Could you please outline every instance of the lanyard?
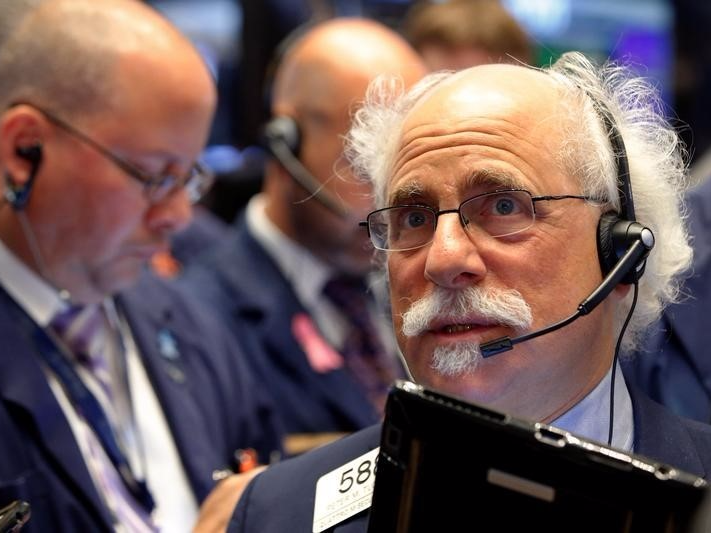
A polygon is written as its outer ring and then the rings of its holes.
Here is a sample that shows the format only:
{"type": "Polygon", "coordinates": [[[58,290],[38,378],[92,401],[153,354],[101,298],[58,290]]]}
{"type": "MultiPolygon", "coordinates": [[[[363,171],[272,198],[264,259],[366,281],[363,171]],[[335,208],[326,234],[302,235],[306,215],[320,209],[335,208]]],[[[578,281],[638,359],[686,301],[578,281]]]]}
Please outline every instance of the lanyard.
{"type": "Polygon", "coordinates": [[[83,382],[72,365],[58,348],[47,332],[32,321],[17,305],[13,300],[23,329],[32,336],[39,353],[44,361],[56,375],[75,408],[90,426],[99,440],[104,450],[119,474],[128,490],[148,513],[152,511],[155,505],[145,481],[136,479],[116,439],[107,417],[98,401],[83,382]]]}

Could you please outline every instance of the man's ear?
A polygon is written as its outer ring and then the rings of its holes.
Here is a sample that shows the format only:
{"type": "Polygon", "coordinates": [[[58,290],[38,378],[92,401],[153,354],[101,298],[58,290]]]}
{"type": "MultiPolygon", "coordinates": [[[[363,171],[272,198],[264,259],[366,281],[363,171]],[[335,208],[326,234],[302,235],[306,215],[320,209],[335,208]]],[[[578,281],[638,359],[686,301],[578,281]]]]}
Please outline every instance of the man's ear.
{"type": "Polygon", "coordinates": [[[41,140],[45,135],[46,123],[40,113],[31,107],[22,105],[10,108],[0,118],[0,159],[2,163],[3,185],[3,191],[6,201],[16,209],[22,209],[28,201],[33,184],[42,162],[42,147],[41,140]]]}
{"type": "Polygon", "coordinates": [[[0,159],[3,171],[9,172],[15,182],[20,185],[28,179],[32,166],[36,164],[37,156],[36,146],[41,146],[47,134],[48,124],[40,112],[28,105],[18,105],[10,108],[0,116],[0,159]]]}

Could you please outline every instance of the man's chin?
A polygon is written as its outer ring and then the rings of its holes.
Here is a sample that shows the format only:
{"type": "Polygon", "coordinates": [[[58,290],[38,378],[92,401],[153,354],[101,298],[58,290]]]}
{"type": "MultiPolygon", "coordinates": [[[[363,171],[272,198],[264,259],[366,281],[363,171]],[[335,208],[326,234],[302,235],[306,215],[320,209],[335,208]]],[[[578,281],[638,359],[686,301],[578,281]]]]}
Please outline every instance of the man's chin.
{"type": "Polygon", "coordinates": [[[431,368],[436,373],[447,378],[454,378],[461,377],[473,374],[478,367],[482,359],[479,344],[474,343],[460,342],[436,347],[432,355],[431,368]]]}

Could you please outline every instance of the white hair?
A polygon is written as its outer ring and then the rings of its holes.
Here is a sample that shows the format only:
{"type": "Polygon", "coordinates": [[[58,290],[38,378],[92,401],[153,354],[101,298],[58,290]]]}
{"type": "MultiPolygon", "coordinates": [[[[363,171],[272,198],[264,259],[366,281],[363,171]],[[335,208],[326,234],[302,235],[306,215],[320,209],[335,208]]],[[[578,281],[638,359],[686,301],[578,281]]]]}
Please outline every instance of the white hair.
{"type": "MultiPolygon", "coordinates": [[[[550,77],[559,93],[557,98],[562,110],[563,142],[556,156],[562,169],[579,181],[583,194],[596,199],[612,210],[619,210],[616,163],[609,136],[598,111],[600,107],[608,110],[624,141],[629,162],[631,185],[637,221],[653,230],[657,243],[648,258],[645,273],[639,283],[639,299],[622,344],[625,353],[638,347],[648,326],[659,318],[664,306],[679,300],[681,275],[691,264],[692,253],[685,224],[683,197],[686,186],[685,149],[674,129],[664,117],[663,105],[655,88],[643,79],[632,75],[628,68],[611,62],[597,67],[580,53],[570,51],[542,72],[550,77]]],[[[372,181],[377,207],[385,207],[387,187],[400,141],[402,125],[410,110],[455,72],[429,74],[405,94],[401,86],[388,79],[377,79],[370,86],[364,104],[355,115],[352,128],[347,137],[347,152],[355,173],[372,181]]],[[[627,304],[619,307],[616,319],[620,326],[628,309],[627,304]]]]}

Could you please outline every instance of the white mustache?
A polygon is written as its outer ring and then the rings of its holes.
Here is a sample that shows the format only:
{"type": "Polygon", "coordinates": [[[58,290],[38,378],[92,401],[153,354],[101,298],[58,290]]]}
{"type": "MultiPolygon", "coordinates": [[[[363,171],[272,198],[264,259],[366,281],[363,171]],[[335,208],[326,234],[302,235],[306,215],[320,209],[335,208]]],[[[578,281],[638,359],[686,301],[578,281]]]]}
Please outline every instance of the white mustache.
{"type": "Polygon", "coordinates": [[[460,290],[452,290],[436,287],[433,291],[414,303],[410,307],[402,316],[403,320],[402,333],[408,337],[414,337],[428,330],[433,321],[445,319],[450,320],[454,323],[463,323],[473,315],[486,321],[519,329],[524,329],[530,327],[532,323],[532,313],[529,305],[518,291],[511,289],[506,290],[498,289],[483,289],[479,287],[470,287],[460,290]]]}

